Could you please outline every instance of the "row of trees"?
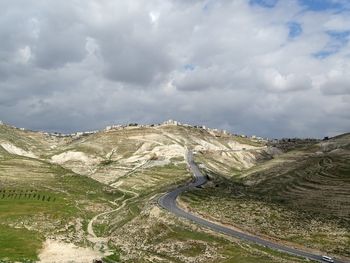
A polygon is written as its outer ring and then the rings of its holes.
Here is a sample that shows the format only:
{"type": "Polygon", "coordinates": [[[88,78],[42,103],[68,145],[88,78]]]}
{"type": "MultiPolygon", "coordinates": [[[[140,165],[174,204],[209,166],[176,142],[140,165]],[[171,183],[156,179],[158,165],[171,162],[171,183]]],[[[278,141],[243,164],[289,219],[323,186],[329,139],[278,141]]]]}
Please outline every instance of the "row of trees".
{"type": "Polygon", "coordinates": [[[51,202],[49,201],[55,202],[57,198],[53,197],[53,198],[50,196],[42,194],[36,193],[3,193],[1,194],[0,195],[0,199],[20,199],[33,200],[44,201],[51,202]]]}
{"type": "Polygon", "coordinates": [[[30,189],[25,189],[27,190],[23,189],[0,189],[0,193],[18,193],[16,192],[21,193],[26,193],[31,192],[29,193],[38,192],[38,190],[30,189]]]}

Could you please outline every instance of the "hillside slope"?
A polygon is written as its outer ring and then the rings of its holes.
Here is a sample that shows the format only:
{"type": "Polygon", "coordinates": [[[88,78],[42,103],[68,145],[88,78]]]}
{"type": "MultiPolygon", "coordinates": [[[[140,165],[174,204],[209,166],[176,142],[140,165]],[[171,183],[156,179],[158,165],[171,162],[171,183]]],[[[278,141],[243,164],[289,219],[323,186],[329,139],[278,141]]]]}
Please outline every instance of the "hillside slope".
{"type": "MultiPolygon", "coordinates": [[[[0,260],[11,261],[39,260],[43,262],[51,262],[58,260],[80,262],[88,262],[101,257],[107,262],[233,262],[238,258],[243,262],[281,262],[302,262],[302,260],[248,244],[232,243],[189,222],[181,220],[158,208],[156,200],[161,193],[177,185],[187,183],[191,178],[184,161],[184,154],[187,147],[199,152],[220,152],[226,155],[235,157],[233,162],[239,171],[255,165],[263,159],[272,158],[266,145],[250,139],[188,126],[162,125],[143,127],[123,127],[85,134],[80,133],[68,136],[27,131],[0,124],[0,228],[3,234],[0,240],[0,260]]],[[[226,158],[218,157],[217,162],[225,162],[226,158]]]]}
{"type": "Polygon", "coordinates": [[[248,185],[253,187],[255,192],[260,194],[266,198],[282,202],[298,208],[310,211],[323,213],[345,219],[350,219],[350,135],[346,134],[299,151],[294,151],[277,158],[277,162],[267,162],[263,165],[255,168],[242,175],[244,184],[248,185]],[[288,166],[284,165],[287,161],[288,166]],[[275,163],[282,162],[279,164],[275,163]]]}
{"type": "Polygon", "coordinates": [[[263,144],[249,139],[236,136],[218,133],[214,134],[204,129],[189,126],[165,125],[143,127],[139,126],[128,126],[85,135],[59,136],[54,136],[42,133],[21,130],[0,124],[0,146],[10,154],[15,154],[43,160],[60,165],[82,175],[87,175],[101,182],[110,184],[120,177],[127,174],[136,168],[142,166],[146,167],[161,166],[175,162],[184,162],[183,157],[187,147],[196,151],[212,151],[225,153],[221,156],[215,157],[216,161],[225,162],[225,156],[235,157],[234,165],[239,168],[246,168],[255,165],[258,159],[267,157],[268,148],[263,144]]]}
{"type": "Polygon", "coordinates": [[[212,169],[209,164],[212,158],[200,153],[196,159],[202,163],[203,170],[211,177],[213,182],[202,191],[191,192],[182,197],[182,201],[186,203],[199,213],[217,220],[234,225],[251,232],[289,242],[302,245],[332,254],[349,257],[350,229],[350,134],[346,134],[331,139],[303,147],[284,153],[244,171],[234,171],[229,174],[212,169]]]}

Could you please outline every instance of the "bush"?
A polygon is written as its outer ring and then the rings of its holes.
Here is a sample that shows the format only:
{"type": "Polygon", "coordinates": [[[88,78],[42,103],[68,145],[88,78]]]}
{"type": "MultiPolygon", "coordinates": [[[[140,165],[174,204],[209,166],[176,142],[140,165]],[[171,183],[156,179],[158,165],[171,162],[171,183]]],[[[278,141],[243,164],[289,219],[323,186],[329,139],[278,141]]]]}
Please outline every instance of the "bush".
{"type": "Polygon", "coordinates": [[[109,159],[107,160],[100,161],[102,162],[100,164],[105,166],[111,164],[112,162],[113,161],[109,159]]]}

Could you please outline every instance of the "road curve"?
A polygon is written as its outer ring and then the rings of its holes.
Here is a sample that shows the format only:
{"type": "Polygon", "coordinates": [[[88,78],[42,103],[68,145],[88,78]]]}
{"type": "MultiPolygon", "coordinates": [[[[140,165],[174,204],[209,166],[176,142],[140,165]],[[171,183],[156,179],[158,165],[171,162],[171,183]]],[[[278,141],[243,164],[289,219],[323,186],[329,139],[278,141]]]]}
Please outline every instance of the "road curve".
{"type": "MultiPolygon", "coordinates": [[[[305,258],[319,262],[324,262],[321,255],[319,255],[308,252],[269,241],[253,235],[236,231],[232,229],[209,221],[190,213],[178,207],[176,200],[179,195],[183,192],[189,189],[203,185],[207,182],[207,178],[202,174],[197,166],[193,160],[193,155],[190,150],[187,155],[187,161],[190,168],[194,176],[195,180],[187,185],[177,188],[165,194],[158,199],[158,203],[161,207],[178,216],[192,221],[198,224],[208,228],[216,232],[218,232],[246,241],[254,243],[276,250],[305,258]]],[[[335,263],[345,263],[347,262],[335,259],[334,260],[335,263]]]]}

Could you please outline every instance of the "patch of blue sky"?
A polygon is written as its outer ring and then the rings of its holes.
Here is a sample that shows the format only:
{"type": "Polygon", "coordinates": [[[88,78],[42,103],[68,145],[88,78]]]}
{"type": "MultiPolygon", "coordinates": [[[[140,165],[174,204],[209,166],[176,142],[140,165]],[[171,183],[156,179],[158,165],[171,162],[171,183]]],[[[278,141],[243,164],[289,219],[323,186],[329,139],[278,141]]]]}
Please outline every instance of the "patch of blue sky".
{"type": "MultiPolygon", "coordinates": [[[[340,12],[347,10],[349,10],[350,12],[350,0],[298,0],[299,4],[305,8],[305,10],[318,11],[324,11],[331,10],[335,11],[340,12]]],[[[257,5],[266,8],[272,8],[276,6],[276,4],[281,0],[249,0],[249,4],[252,5],[257,5]]],[[[288,1],[290,0],[285,0],[288,1]]]]}
{"type": "Polygon", "coordinates": [[[318,52],[312,54],[313,56],[314,57],[318,59],[324,59],[336,53],[336,51],[334,50],[322,50],[318,52]]]}
{"type": "Polygon", "coordinates": [[[330,36],[333,41],[335,41],[339,42],[339,43],[344,45],[348,43],[350,39],[350,30],[346,30],[348,31],[327,31],[326,33],[330,36]]]}
{"type": "Polygon", "coordinates": [[[293,21],[289,22],[288,21],[287,25],[289,29],[289,35],[288,33],[289,38],[291,38],[292,39],[297,37],[301,35],[303,31],[301,24],[293,21]]]}
{"type": "Polygon", "coordinates": [[[326,34],[330,37],[330,41],[329,42],[324,49],[320,51],[313,54],[314,57],[319,59],[323,59],[328,57],[338,52],[345,46],[349,43],[350,39],[350,31],[327,31],[326,34]]]}
{"type": "Polygon", "coordinates": [[[349,2],[342,0],[299,0],[299,5],[304,6],[306,10],[317,11],[321,11],[332,10],[340,12],[346,10],[349,6],[349,2]]]}
{"type": "Polygon", "coordinates": [[[251,5],[258,5],[265,8],[271,8],[275,7],[275,6],[279,0],[250,0],[249,3],[251,5]]]}

